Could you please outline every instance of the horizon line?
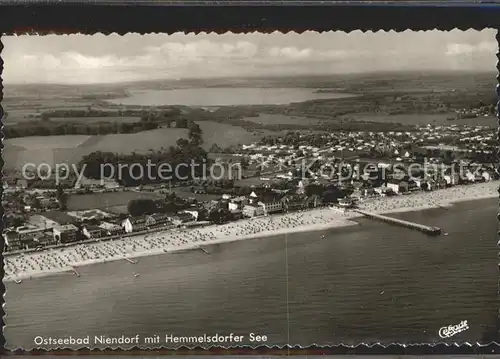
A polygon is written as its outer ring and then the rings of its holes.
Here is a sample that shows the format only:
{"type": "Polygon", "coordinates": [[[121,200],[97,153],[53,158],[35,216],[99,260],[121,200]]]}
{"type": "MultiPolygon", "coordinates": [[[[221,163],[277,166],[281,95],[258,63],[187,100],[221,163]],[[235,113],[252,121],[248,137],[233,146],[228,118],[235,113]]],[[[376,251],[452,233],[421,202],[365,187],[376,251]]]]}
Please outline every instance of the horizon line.
{"type": "Polygon", "coordinates": [[[423,74],[427,73],[431,74],[436,73],[441,73],[445,74],[449,73],[478,74],[483,74],[494,73],[498,75],[498,71],[492,70],[486,70],[482,69],[478,70],[455,70],[449,69],[445,70],[439,69],[432,70],[424,69],[416,70],[388,70],[372,71],[341,73],[294,74],[284,75],[247,75],[243,76],[199,77],[171,78],[165,78],[136,80],[108,82],[78,83],[44,82],[15,82],[3,81],[4,85],[25,86],[39,85],[42,86],[82,86],[105,85],[119,85],[145,83],[163,82],[201,81],[227,80],[232,79],[263,79],[268,78],[272,79],[310,77],[337,76],[350,76],[376,74],[414,73],[419,73],[423,74]]]}

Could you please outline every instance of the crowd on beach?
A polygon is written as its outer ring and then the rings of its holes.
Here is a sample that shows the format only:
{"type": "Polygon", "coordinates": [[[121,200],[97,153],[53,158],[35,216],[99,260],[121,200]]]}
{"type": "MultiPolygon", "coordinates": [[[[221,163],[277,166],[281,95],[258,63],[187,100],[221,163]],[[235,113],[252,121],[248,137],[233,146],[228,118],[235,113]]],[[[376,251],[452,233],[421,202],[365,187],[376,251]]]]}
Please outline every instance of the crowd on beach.
{"type": "MultiPolygon", "coordinates": [[[[6,280],[13,280],[57,272],[68,271],[77,266],[108,261],[194,248],[212,243],[239,240],[247,238],[305,230],[309,231],[329,227],[338,227],[355,224],[349,220],[360,215],[353,212],[334,211],[328,208],[315,209],[253,218],[220,225],[214,225],[193,229],[173,229],[113,240],[81,244],[60,248],[54,248],[30,253],[11,255],[4,257],[6,280]]],[[[462,186],[410,195],[389,197],[381,199],[369,199],[358,203],[359,208],[376,213],[387,213],[394,211],[422,209],[432,207],[448,206],[453,202],[459,200],[471,200],[498,196],[498,181],[469,186],[462,186]]]]}
{"type": "Polygon", "coordinates": [[[220,225],[215,225],[194,229],[176,229],[123,238],[115,240],[81,244],[60,248],[55,248],[37,252],[9,256],[5,257],[5,265],[6,279],[27,278],[49,272],[68,271],[76,266],[122,259],[138,256],[155,254],[193,248],[216,241],[220,242],[238,240],[251,236],[278,234],[288,231],[292,232],[301,227],[306,227],[312,230],[312,226],[328,226],[332,227],[353,224],[347,221],[348,215],[323,209],[308,211],[301,211],[291,213],[258,217],[220,225]]]}
{"type": "Polygon", "coordinates": [[[378,214],[403,211],[420,210],[429,208],[448,207],[455,202],[473,200],[484,198],[489,198],[498,197],[499,181],[491,181],[472,185],[462,186],[458,186],[426,192],[418,192],[414,194],[386,197],[382,200],[378,199],[368,199],[360,202],[357,206],[361,209],[378,214]]]}

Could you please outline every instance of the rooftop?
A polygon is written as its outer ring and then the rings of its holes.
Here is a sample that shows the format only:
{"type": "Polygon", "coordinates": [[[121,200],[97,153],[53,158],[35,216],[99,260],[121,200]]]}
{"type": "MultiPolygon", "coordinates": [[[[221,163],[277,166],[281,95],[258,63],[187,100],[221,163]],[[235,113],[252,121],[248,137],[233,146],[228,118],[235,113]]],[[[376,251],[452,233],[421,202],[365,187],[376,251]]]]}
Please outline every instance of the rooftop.
{"type": "Polygon", "coordinates": [[[54,228],[62,232],[63,231],[76,231],[78,229],[75,225],[69,224],[65,224],[67,225],[61,225],[54,228]]]}

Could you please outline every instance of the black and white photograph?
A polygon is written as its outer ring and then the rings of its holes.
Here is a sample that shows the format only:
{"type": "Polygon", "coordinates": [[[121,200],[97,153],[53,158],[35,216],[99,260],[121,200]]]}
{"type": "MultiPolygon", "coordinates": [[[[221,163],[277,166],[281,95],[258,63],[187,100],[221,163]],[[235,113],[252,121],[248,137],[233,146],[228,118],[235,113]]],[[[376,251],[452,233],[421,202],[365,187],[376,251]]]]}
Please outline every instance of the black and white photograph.
{"type": "Polygon", "coordinates": [[[383,344],[487,344],[498,339],[498,272],[497,223],[499,176],[497,169],[497,44],[494,30],[436,31],[332,32],[220,34],[30,35],[2,37],[4,133],[3,168],[5,323],[4,333],[7,349],[187,348],[383,344]]]}

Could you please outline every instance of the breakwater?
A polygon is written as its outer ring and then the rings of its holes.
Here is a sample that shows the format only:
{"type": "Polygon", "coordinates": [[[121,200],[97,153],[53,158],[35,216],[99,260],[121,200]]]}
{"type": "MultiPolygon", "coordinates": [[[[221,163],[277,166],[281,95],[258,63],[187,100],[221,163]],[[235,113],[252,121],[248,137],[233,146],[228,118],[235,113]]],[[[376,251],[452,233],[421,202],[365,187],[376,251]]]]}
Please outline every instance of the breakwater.
{"type": "Polygon", "coordinates": [[[357,209],[353,210],[367,217],[388,223],[397,225],[412,229],[418,230],[424,233],[431,235],[437,235],[441,234],[441,229],[438,227],[429,226],[409,221],[395,218],[369,212],[357,209]]]}

